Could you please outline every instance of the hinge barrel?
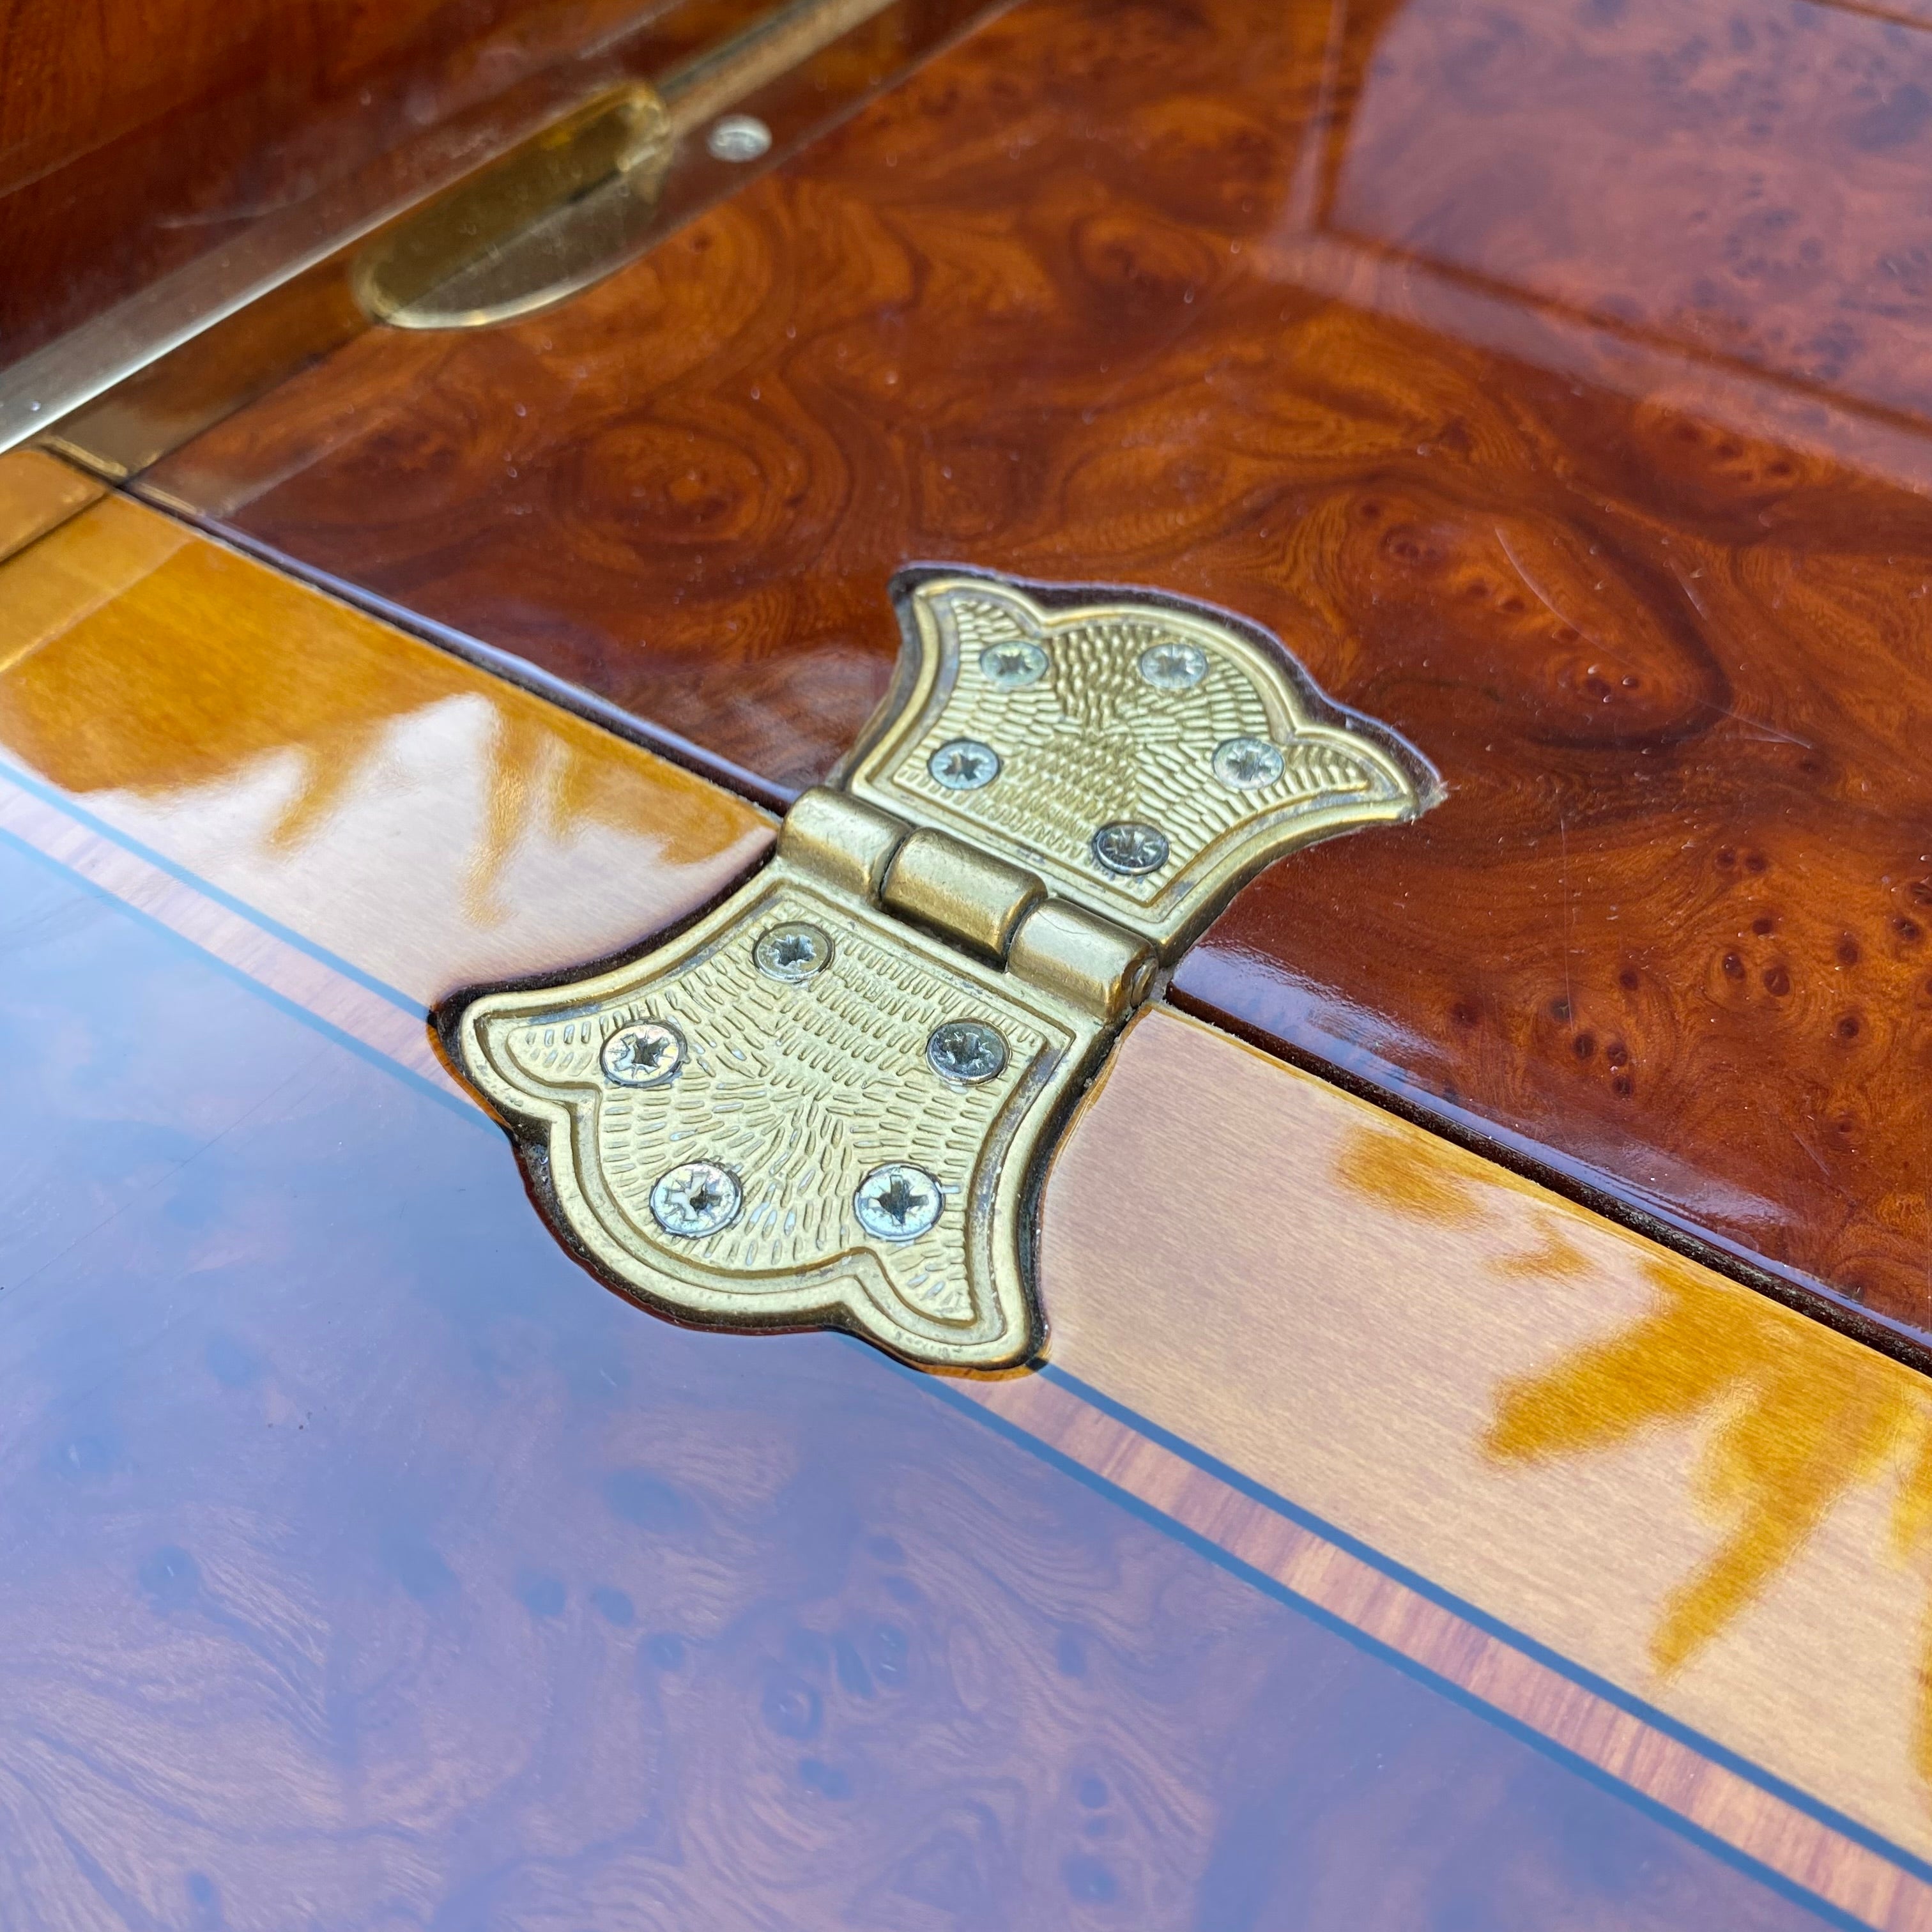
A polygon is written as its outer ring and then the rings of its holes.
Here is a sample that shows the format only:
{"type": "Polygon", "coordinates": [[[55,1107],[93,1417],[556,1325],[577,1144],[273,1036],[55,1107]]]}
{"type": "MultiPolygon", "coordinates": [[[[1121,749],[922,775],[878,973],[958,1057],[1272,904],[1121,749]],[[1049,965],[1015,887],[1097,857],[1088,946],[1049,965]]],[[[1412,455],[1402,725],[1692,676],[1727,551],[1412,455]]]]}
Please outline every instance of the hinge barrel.
{"type": "Polygon", "coordinates": [[[836,790],[815,787],[796,800],[780,830],[780,856],[842,892],[916,922],[1108,1022],[1121,1018],[1147,995],[1155,962],[1153,946],[1099,915],[1048,896],[1039,877],[932,828],[914,829],[893,815],[836,790]]]}
{"type": "Polygon", "coordinates": [[[877,905],[892,859],[910,828],[904,820],[841,791],[814,786],[796,799],[779,828],[778,854],[835,889],[877,905]]]}
{"type": "Polygon", "coordinates": [[[1046,897],[1046,886],[1037,874],[982,851],[941,830],[922,826],[910,832],[894,856],[880,897],[884,908],[966,946],[992,962],[1004,964],[1021,923],[1046,897]]]}
{"type": "Polygon", "coordinates": [[[463,1008],[458,1051],[466,1073],[543,1150],[560,1232],[630,1292],[682,1318],[735,1327],[844,1326],[926,1366],[995,1370],[1036,1358],[1046,1336],[1031,1264],[1040,1186],[1073,1102],[1099,1075],[1115,1032],[1239,883],[1271,856],[1337,832],[1414,817],[1441,794],[1432,772],[1383,730],[1334,708],[1270,639],[1223,614],[1109,592],[1054,592],[956,572],[918,568],[899,580],[910,653],[886,704],[834,785],[805,791],[780,827],[776,860],[694,925],[644,957],[569,982],[486,993],[463,1008]]]}

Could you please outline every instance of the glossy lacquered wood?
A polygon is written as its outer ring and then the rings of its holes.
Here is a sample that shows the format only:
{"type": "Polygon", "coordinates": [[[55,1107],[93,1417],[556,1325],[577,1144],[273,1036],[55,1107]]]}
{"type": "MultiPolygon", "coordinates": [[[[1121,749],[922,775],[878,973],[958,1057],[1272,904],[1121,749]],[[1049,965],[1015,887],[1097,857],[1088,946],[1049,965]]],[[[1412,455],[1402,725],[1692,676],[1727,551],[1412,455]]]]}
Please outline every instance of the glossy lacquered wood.
{"type": "Polygon", "coordinates": [[[28,544],[104,494],[103,484],[54,457],[37,452],[21,451],[0,458],[0,562],[28,544]]]}
{"type": "MultiPolygon", "coordinates": [[[[1246,1479],[1179,1458],[1155,1424],[1039,1376],[965,1394],[840,1338],[689,1334],[604,1292],[542,1229],[499,1130],[424,1066],[421,996],[378,982],[408,962],[414,988],[467,975],[502,934],[467,900],[500,860],[472,809],[487,760],[422,753],[428,721],[479,711],[544,770],[574,758],[542,825],[511,815],[553,922],[673,917],[706,874],[764,828],[740,802],[514,692],[495,707],[479,675],[136,508],[111,501],[80,512],[0,567],[0,607],[66,614],[0,668],[9,763],[0,770],[0,1065],[10,1103],[0,1118],[0,1516],[11,1580],[0,1610],[0,1918],[26,1924],[448,1923],[1041,1928],[1108,1922],[1400,1932],[1424,1919],[1679,1932],[1842,1924],[1828,1900],[1888,1928],[1924,1925],[1926,1892],[1889,1852],[1602,1694],[1336,1532],[1295,1526],[1246,1479]]],[[[1168,1052],[1095,1098],[1082,1140],[1154,1065],[1179,1122],[1190,1066],[1232,1091],[1217,1051],[1282,1090],[1302,1077],[1168,1016],[1168,1052]]],[[[1119,1123],[1055,1192],[1122,1223],[1122,1186],[1154,1246],[1159,1187],[1123,1174],[1119,1123]]],[[[1066,1359],[1096,1375],[1115,1366],[1070,1330],[1066,1359]]],[[[1788,1316],[1801,1351],[1846,1346],[1788,1316]]],[[[1160,1339],[1127,1299],[1121,1331],[1160,1339]]]]}
{"type": "MultiPolygon", "coordinates": [[[[242,1844],[212,1753],[245,1747],[279,1787],[334,1790],[345,1761],[264,1705],[232,1604],[293,1593],[302,1637],[356,1672],[393,1651],[394,1699],[358,1720],[385,1782],[363,1819],[409,1835],[414,1898],[466,1880],[472,1802],[494,1807],[518,1869],[538,1816],[578,1790],[530,1742],[532,1700],[562,1713],[575,1764],[658,1739],[649,1828],[716,1844],[743,1897],[810,1896],[838,1923],[838,1883],[925,1886],[932,1860],[1012,1915],[1130,1900],[1161,1924],[1249,1900],[1262,1924],[1304,1924],[1316,1879],[1345,1923],[1389,1923],[1470,1882],[1490,1910],[1588,1925],[1613,1874],[1618,1924],[1756,1923],[1757,1892],[1714,1893],[1696,1859],[1488,1738],[1496,1723],[1747,1862],[1878,1926],[1932,1925],[1932,1894],[1884,1840],[1930,1848],[1918,1658],[1920,1458],[1932,1415],[1914,1375],[1383,1113],[1172,1012],[1148,1012],[1076,1120],[1046,1190],[1040,1267],[1053,1328],[1048,1372],[974,1384],[969,1397],[1018,1436],[958,1435],[950,1390],[825,1340],[682,1337],[596,1286],[548,1242],[506,1153],[428,1058],[419,998],[536,936],[458,912],[496,848],[471,814],[476,766],[417,749],[425,719],[489,690],[476,673],[139,509],[104,504],[0,567],[0,599],[24,608],[68,587],[68,626],[0,674],[0,704],[26,692],[86,756],[0,773],[0,843],[10,897],[8,1077],[26,1096],[7,1168],[0,1364],[84,1528],[69,1556],[24,1559],[28,1622],[52,1616],[98,1690],[74,1737],[118,1766],[167,1762],[200,1865],[123,1808],[112,1868],[145,1883],[194,1869],[237,1898],[295,1868],[286,1833],[330,1847],[339,1910],[396,1872],[383,1853],[348,1857],[332,1811],[286,1795],[275,1846],[242,1844]],[[169,1710],[128,1712],[128,1670],[174,1670],[187,1642],[223,1714],[193,1731],[169,1710]],[[280,852],[278,762],[332,772],[310,864],[280,852]],[[1364,1672],[1269,1621],[1248,1592],[1302,1605],[1385,1661],[1364,1672]],[[260,696],[282,639],[335,669],[342,700],[260,696]],[[345,756],[342,708],[376,691],[420,694],[374,752],[345,756]],[[991,1777],[1027,1794],[993,1841],[946,1820],[991,1777]],[[220,1506],[338,1555],[318,1565],[210,1526],[220,1506]],[[154,780],[159,737],[194,730],[218,766],[154,780]],[[448,1622],[488,1664],[500,1715],[439,1646],[448,1622]],[[293,1423],[295,1449],[237,1458],[235,1432],[293,1423]],[[371,1334],[409,1399],[400,1420],[357,1352],[371,1334]],[[1410,1726],[1358,1792],[1348,1767],[1390,1722],[1410,1726]],[[1129,1527],[1126,1503],[1210,1560],[1203,1570],[1129,1527]],[[754,1808],[719,1839],[706,1810],[720,1780],[754,1808]],[[110,707],[90,742],[86,720],[118,687],[144,697],[148,727],[110,707]],[[394,1498],[353,1502],[370,1466],[394,1458],[394,1498]],[[64,1598],[101,1573],[134,1578],[82,1612],[64,1598]],[[74,1381],[41,1402],[20,1350],[74,1381]],[[1312,1706],[1270,1691],[1275,1669],[1322,1687],[1312,1706]],[[1433,1688],[1412,1708],[1388,1684],[1396,1660],[1433,1688]],[[854,1552],[836,1586],[785,1579],[854,1552]],[[898,1614],[914,1601],[950,1605],[944,1632],[898,1614]],[[1483,1715],[1474,1730],[1432,1715],[1445,1697],[1483,1715]],[[630,1659],[632,1690],[587,1687],[630,1659]],[[602,1366],[546,1378],[574,1348],[602,1366]],[[406,863],[409,894],[370,904],[406,863]]],[[[762,827],[728,796],[520,693],[502,700],[578,762],[536,859],[550,929],[602,947],[672,916],[762,827]],[[611,853],[610,798],[661,838],[611,853]]],[[[623,1808],[559,1885],[641,1882],[623,1808]]],[[[716,1911],[723,1868],[706,1852],[666,1880],[679,1911],[716,1911]]],[[[28,1715],[56,1694],[56,1664],[35,1642],[12,1690],[28,1715]]],[[[64,1896],[65,1853],[35,1864],[26,1897],[64,1896]]],[[[64,1819],[87,1782],[32,1785],[64,1819]]],[[[38,1492],[16,1457],[9,1507],[38,1492]]]]}
{"type": "Polygon", "coordinates": [[[80,6],[12,0],[0,13],[0,235],[10,265],[0,295],[0,366],[12,362],[164,274],[234,239],[440,122],[452,122],[533,73],[571,57],[637,15],[615,0],[303,0],[294,5],[250,0],[212,7],[185,0],[87,0],[80,6]]]}
{"type": "Polygon", "coordinates": [[[1066,1928],[1095,1920],[1401,1932],[1417,1916],[1665,1932],[1793,1932],[1832,1923],[1816,1904],[1375,1650],[866,1350],[831,1336],[746,1339],[681,1332],[600,1289],[542,1232],[495,1129],[410,1087],[8,845],[0,863],[9,908],[7,1157],[0,1368],[10,1424],[0,1460],[12,1569],[0,1682],[0,1910],[22,1924],[169,1922],[269,1928],[396,1919],[511,1924],[1066,1928]]]}
{"type": "Polygon", "coordinates": [[[1828,5],[1749,6],[1718,24],[1647,4],[1574,16],[1524,7],[1476,19],[1434,0],[1372,9],[1030,0],[614,281],[524,326],[465,338],[363,340],[162,466],[154,487],[298,559],[527,656],[782,786],[821,775],[883,690],[896,641],[885,584],[908,561],[939,558],[1060,580],[1149,584],[1219,602],[1280,632],[1330,692],[1406,734],[1444,775],[1448,802],[1419,825],[1299,856],[1257,884],[1180,974],[1193,1008],[1472,1126],[1519,1136],[1524,1155],[1910,1338],[1930,1334],[1922,1092],[1932,1047],[1932,800],[1924,777],[1932,529],[1918,390],[1924,224],[1909,124],[1932,82],[1918,28],[1828,5]]]}
{"type": "Polygon", "coordinates": [[[1921,1528],[1932,1470],[1932,1399],[1921,1376],[1404,1121],[1165,1008],[1136,1021],[1069,1139],[1045,1192],[1041,1260],[1056,1368],[1560,1656],[1921,1853],[1932,1849],[1932,1707],[1922,1688],[1929,1557],[1921,1528]]]}
{"type": "Polygon", "coordinates": [[[209,875],[296,934],[352,958],[358,970],[420,1007],[464,983],[561,967],[608,951],[704,902],[754,862],[772,838],[766,815],[642,750],[124,499],[110,498],[72,517],[11,560],[0,583],[0,762],[67,797],[159,862],[209,875]]]}

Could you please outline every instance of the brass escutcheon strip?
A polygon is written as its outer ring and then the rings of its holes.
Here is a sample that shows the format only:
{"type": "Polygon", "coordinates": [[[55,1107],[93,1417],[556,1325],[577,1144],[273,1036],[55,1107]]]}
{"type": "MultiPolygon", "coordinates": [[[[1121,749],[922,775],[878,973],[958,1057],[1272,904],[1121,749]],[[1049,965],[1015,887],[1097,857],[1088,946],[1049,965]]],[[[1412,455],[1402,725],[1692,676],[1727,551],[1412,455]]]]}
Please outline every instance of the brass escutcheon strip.
{"type": "Polygon", "coordinates": [[[681,143],[716,116],[885,10],[891,0],[795,0],[662,76],[656,87],[636,82],[594,99],[375,239],[358,256],[351,278],[358,301],[373,320],[410,328],[474,328],[504,322],[551,305],[612,273],[649,247],[659,226],[661,190],[681,143]]]}

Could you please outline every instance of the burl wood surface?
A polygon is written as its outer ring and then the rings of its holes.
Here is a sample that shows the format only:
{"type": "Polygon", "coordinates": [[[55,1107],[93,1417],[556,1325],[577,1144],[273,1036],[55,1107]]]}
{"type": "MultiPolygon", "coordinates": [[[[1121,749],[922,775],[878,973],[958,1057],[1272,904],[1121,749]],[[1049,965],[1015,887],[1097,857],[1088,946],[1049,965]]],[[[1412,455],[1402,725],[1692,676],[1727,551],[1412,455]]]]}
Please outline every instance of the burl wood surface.
{"type": "Polygon", "coordinates": [[[1028,0],[785,168],[561,310],[482,335],[364,338],[165,464],[153,480],[177,500],[444,624],[508,646],[782,786],[822,774],[884,689],[896,642],[884,586],[904,562],[941,559],[1050,579],[1150,584],[1221,603],[1281,632],[1330,693],[1406,733],[1444,775],[1450,799],[1417,827],[1352,838],[1288,862],[1255,885],[1181,970],[1177,995],[1197,1009],[1522,1150],[1907,1340],[1932,1334],[1923,1102],[1932,1001],[1932,796],[1926,778],[1932,459],[1924,432],[1932,315],[1920,286],[1932,248],[1914,132],[1932,96],[1932,44],[1913,26],[1823,4],[1757,0],[1691,14],[1652,0],[1594,8],[1028,0]]]}
{"type": "Polygon", "coordinates": [[[644,1316],[578,1271],[530,1215],[506,1142],[481,1116],[393,1077],[134,916],[11,846],[0,850],[8,982],[0,1382],[7,1389],[5,1669],[0,1670],[0,1917],[19,1925],[687,1927],[1371,1928],[1499,1923],[1645,1932],[1835,1923],[1621,1793],[1209,1556],[853,1342],[694,1336],[644,1316]]]}
{"type": "Polygon", "coordinates": [[[1042,1274],[1055,1328],[1049,1371],[969,1385],[914,1377],[849,1343],[684,1336],[596,1288],[542,1232],[503,1142],[430,1057],[422,998],[501,949],[674,916],[760,826],[743,805],[623,743],[470,670],[124,503],[106,501],[0,564],[0,608],[40,626],[0,654],[0,1070],[16,1105],[0,1129],[0,1500],[14,1580],[0,1712],[8,1923],[286,1924],[293,1896],[310,1923],[1234,1926],[1802,1924],[1932,1925],[1932,1893],[1906,1851],[1929,1844],[1916,1669],[1927,1399],[1911,1373],[1191,1020],[1149,1012],[1075,1123],[1047,1186],[1042,1274]],[[1177,1216],[1168,1181],[1195,1161],[1207,1172],[1177,1216]]]}

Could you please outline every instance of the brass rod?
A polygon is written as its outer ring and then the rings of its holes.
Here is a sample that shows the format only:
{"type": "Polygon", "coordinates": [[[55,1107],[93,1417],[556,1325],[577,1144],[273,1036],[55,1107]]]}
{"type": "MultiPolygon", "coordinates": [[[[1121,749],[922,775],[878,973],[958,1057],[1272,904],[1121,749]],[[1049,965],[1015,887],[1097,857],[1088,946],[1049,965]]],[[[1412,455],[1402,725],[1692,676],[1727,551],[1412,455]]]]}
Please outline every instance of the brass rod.
{"type": "Polygon", "coordinates": [[[886,10],[892,0],[794,0],[716,46],[694,56],[658,80],[658,91],[669,113],[673,133],[682,135],[705,123],[758,88],[778,78],[846,33],[886,10]]]}
{"type": "MultiPolygon", "coordinates": [[[[302,277],[346,275],[352,252],[416,218],[427,206],[609,92],[623,74],[610,58],[622,44],[677,10],[656,4],[591,50],[600,60],[572,62],[519,86],[501,110],[485,110],[475,132],[456,139],[436,129],[421,140],[425,158],[403,170],[416,176],[408,190],[369,193],[352,178],[260,224],[0,371],[0,453],[48,431],[228,322],[277,296],[302,277]],[[580,74],[590,64],[606,77],[587,94],[580,74]]],[[[687,59],[658,79],[674,139],[766,84],[900,0],[792,0],[713,48],[687,59]]],[[[74,453],[110,476],[128,475],[160,452],[144,446],[130,460],[95,460],[86,448],[74,453]]]]}

